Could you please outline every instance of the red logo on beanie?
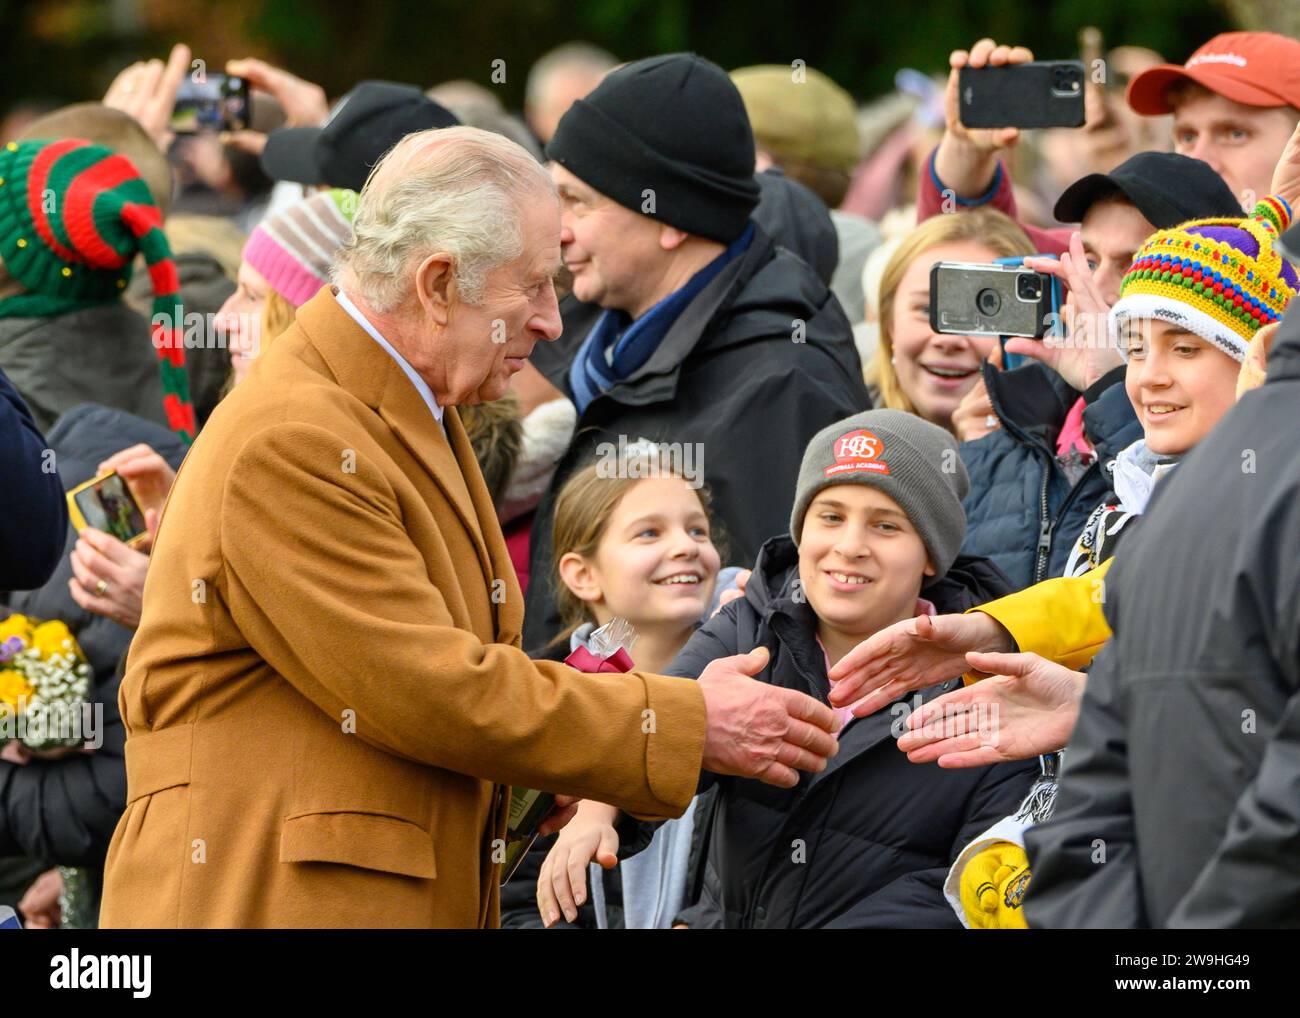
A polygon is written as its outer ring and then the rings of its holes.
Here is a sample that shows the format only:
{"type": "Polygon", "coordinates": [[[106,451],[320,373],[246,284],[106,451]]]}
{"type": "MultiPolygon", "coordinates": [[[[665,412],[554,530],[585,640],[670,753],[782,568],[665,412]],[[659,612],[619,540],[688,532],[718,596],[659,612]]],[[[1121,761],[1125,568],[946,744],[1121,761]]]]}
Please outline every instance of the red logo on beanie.
{"type": "Polygon", "coordinates": [[[824,470],[824,476],[829,477],[852,472],[865,471],[881,474],[890,474],[889,466],[880,458],[884,451],[883,441],[871,431],[864,429],[859,429],[842,435],[834,444],[834,454],[836,463],[824,470]]]}

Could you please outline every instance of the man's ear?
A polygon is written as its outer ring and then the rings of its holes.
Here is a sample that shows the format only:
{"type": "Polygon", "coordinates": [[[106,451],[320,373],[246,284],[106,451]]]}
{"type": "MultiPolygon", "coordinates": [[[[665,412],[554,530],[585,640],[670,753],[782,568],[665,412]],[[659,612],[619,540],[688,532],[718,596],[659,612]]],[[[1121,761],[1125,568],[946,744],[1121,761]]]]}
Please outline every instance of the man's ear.
{"type": "Polygon", "coordinates": [[[661,248],[666,251],[672,251],[678,249],[691,235],[681,230],[666,224],[661,224],[659,234],[659,241],[661,248]]]}
{"type": "Polygon", "coordinates": [[[584,557],[574,552],[569,552],[562,556],[558,562],[557,569],[561,580],[578,599],[588,603],[594,603],[603,599],[603,593],[595,569],[584,557]]]}
{"type": "Polygon", "coordinates": [[[415,292],[423,311],[439,325],[445,325],[449,319],[451,306],[456,296],[456,289],[453,260],[448,252],[434,252],[425,258],[416,270],[415,283],[415,292]]]}

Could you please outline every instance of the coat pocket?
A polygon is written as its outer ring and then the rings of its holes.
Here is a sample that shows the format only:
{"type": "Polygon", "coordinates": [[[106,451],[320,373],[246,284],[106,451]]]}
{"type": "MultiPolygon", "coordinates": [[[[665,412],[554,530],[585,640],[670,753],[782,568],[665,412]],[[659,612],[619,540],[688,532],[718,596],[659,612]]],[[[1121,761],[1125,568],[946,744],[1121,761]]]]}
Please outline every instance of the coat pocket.
{"type": "Polygon", "coordinates": [[[350,811],[316,811],[291,815],[282,824],[279,858],[281,862],[327,862],[427,879],[437,877],[432,835],[415,823],[389,815],[350,811]]]}

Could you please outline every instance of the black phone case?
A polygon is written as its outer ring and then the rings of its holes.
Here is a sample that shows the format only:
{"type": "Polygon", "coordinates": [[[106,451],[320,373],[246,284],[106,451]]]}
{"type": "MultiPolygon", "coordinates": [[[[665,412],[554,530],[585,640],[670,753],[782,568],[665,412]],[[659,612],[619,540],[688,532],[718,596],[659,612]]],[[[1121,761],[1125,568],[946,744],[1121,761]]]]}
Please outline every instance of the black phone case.
{"type": "Polygon", "coordinates": [[[1078,61],[1051,61],[974,69],[966,67],[959,71],[959,111],[961,123],[968,128],[1016,128],[1081,127],[1085,121],[1084,96],[1084,65],[1078,61]],[[1071,70],[1078,85],[1077,91],[1065,95],[1057,91],[1060,78],[1071,70]]]}

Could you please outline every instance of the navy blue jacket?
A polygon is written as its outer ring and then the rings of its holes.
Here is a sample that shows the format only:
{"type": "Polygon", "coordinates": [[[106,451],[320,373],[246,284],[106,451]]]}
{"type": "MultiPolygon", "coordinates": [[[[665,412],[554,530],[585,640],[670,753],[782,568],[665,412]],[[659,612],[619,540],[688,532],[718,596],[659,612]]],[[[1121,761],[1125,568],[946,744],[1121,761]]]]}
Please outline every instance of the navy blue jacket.
{"type": "Polygon", "coordinates": [[[1062,576],[1070,552],[1089,515],[1110,490],[1114,458],[1123,448],[1142,437],[1142,430],[1124,389],[1122,367],[1110,372],[1085,394],[1084,428],[1098,456],[1072,483],[1056,454],[1054,446],[1067,415],[1080,394],[1052,370],[1036,362],[1004,373],[985,363],[984,377],[990,400],[1002,426],[985,437],[960,444],[959,451],[970,475],[971,489],[964,503],[968,523],[962,554],[990,558],[1020,590],[1049,577],[1062,576]]]}
{"type": "Polygon", "coordinates": [[[0,369],[0,591],[24,590],[40,587],[54,570],[62,553],[68,516],[64,492],[45,438],[37,427],[28,408],[5,374],[0,369]]]}

